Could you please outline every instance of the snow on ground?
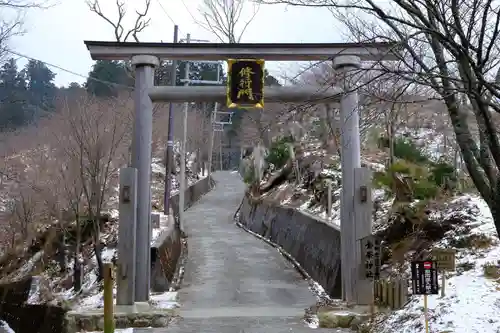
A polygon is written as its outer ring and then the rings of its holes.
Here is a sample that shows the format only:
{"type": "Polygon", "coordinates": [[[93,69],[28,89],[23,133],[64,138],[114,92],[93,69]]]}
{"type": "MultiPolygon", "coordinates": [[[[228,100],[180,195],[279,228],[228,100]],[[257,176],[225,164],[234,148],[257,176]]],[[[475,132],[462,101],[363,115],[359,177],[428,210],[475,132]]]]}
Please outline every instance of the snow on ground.
{"type": "MultiPolygon", "coordinates": [[[[114,333],[134,333],[134,329],[132,328],[126,328],[124,329],[116,329],[115,328],[114,333]]],[[[95,331],[93,332],[83,332],[86,333],[101,333],[104,331],[95,331]]]]}
{"type": "MultiPolygon", "coordinates": [[[[466,195],[455,200],[468,201],[472,209],[472,229],[467,235],[484,235],[493,239],[493,245],[484,249],[465,249],[457,253],[457,272],[447,273],[446,294],[443,299],[438,295],[428,296],[428,300],[430,327],[430,333],[500,333],[500,318],[497,314],[500,310],[500,287],[498,275],[494,274],[490,277],[485,276],[485,265],[499,272],[500,247],[491,215],[485,202],[478,197],[466,195]]],[[[376,332],[383,333],[411,333],[424,331],[423,296],[413,296],[406,307],[391,314],[381,323],[377,327],[376,332]]]]}
{"type": "MultiPolygon", "coordinates": [[[[168,291],[163,293],[151,293],[149,302],[151,306],[157,309],[172,309],[178,307],[179,305],[177,301],[177,292],[168,291]]],[[[104,305],[103,294],[102,290],[95,289],[92,294],[82,298],[74,308],[74,310],[79,311],[98,309],[102,309],[104,305]]],[[[113,289],[113,297],[116,302],[116,286],[113,289]]]]}
{"type": "Polygon", "coordinates": [[[150,296],[150,304],[156,308],[163,309],[171,309],[175,308],[179,306],[177,300],[177,292],[172,291],[168,291],[168,292],[152,294],[150,296]]]}
{"type": "Polygon", "coordinates": [[[0,333],[17,333],[4,321],[0,320],[0,333]]]}
{"type": "MultiPolygon", "coordinates": [[[[307,191],[294,185],[287,184],[283,184],[276,188],[276,192],[280,192],[284,193],[280,203],[285,206],[294,206],[294,193],[299,191],[304,195],[297,209],[305,214],[312,215],[316,218],[328,223],[330,223],[340,227],[340,202],[341,186],[335,183],[335,178],[336,179],[341,179],[342,175],[340,170],[326,168],[321,171],[321,175],[331,177],[334,181],[332,184],[332,205],[331,214],[329,217],[325,207],[321,205],[315,205],[311,206],[312,199],[312,195],[307,193],[307,191]],[[287,187],[293,188],[293,191],[288,188],[287,187]]],[[[377,203],[378,207],[376,211],[376,219],[375,224],[377,224],[386,217],[389,209],[392,204],[392,201],[385,198],[385,191],[381,189],[374,189],[372,191],[372,200],[377,203]]],[[[375,163],[364,159],[363,162],[374,171],[380,171],[385,169],[384,165],[379,163],[375,163]]]]}
{"type": "MultiPolygon", "coordinates": [[[[81,298],[76,307],[79,309],[85,310],[99,308],[103,308],[103,293],[97,286],[96,282],[97,276],[92,286],[86,289],[85,296],[81,298]]],[[[151,296],[151,303],[155,308],[168,309],[173,308],[177,306],[176,297],[176,293],[172,292],[165,292],[167,293],[153,294],[151,296]]],[[[152,244],[156,241],[163,231],[168,227],[169,221],[168,216],[160,212],[156,212],[160,215],[160,228],[152,228],[151,243],[152,244]]],[[[110,262],[114,258],[116,258],[117,253],[116,249],[105,248],[102,252],[102,257],[104,262],[110,262]]],[[[116,298],[116,285],[113,289],[114,298],[116,298]]]]}
{"type": "Polygon", "coordinates": [[[169,223],[169,217],[162,212],[155,212],[158,213],[160,216],[160,224],[159,228],[152,228],[151,243],[152,246],[154,243],[158,238],[161,234],[163,230],[164,230],[168,227],[169,223]]]}

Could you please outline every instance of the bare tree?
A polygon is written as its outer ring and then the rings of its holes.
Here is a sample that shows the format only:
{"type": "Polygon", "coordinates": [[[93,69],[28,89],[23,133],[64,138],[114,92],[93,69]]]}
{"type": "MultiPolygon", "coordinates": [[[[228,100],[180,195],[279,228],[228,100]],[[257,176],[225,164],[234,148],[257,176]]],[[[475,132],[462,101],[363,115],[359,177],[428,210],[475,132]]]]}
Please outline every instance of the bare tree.
{"type": "Polygon", "coordinates": [[[102,213],[109,195],[116,194],[111,191],[111,185],[117,178],[119,168],[127,162],[127,146],[129,142],[130,123],[125,122],[123,115],[131,111],[131,104],[129,100],[117,99],[104,100],[86,96],[81,96],[74,100],[64,99],[60,104],[58,118],[53,119],[59,121],[61,129],[57,134],[61,151],[66,157],[67,164],[64,168],[71,173],[76,173],[80,188],[75,189],[73,196],[73,209],[79,209],[80,201],[79,195],[81,190],[88,219],[92,222],[94,229],[94,250],[99,269],[99,277],[102,278],[102,264],[100,234],[102,213]]]}
{"type": "Polygon", "coordinates": [[[127,11],[125,1],[121,0],[117,0],[115,2],[118,15],[116,20],[111,19],[109,14],[105,14],[101,8],[99,0],[88,0],[87,2],[89,9],[108,23],[113,28],[116,41],[121,42],[127,42],[131,37],[134,41],[139,42],[138,34],[142,32],[150,24],[150,20],[147,16],[150,8],[151,0],[144,0],[144,8],[142,11],[136,10],[135,12],[136,16],[133,27],[129,28],[124,28],[124,20],[127,14],[127,11]]]}
{"type": "Polygon", "coordinates": [[[249,18],[245,20],[242,16],[249,2],[244,0],[203,0],[202,6],[198,9],[203,18],[204,19],[197,21],[198,24],[215,35],[221,42],[234,43],[239,43],[246,30],[257,14],[259,10],[259,5],[255,3],[250,3],[251,9],[250,7],[251,13],[249,18]]]}
{"type": "Polygon", "coordinates": [[[444,102],[465,164],[472,180],[481,195],[490,207],[497,230],[500,234],[500,143],[495,126],[495,119],[500,111],[499,99],[500,95],[500,72],[498,68],[500,21],[500,15],[496,3],[490,0],[457,0],[447,1],[425,0],[420,1],[400,0],[382,4],[372,0],[265,0],[260,2],[323,7],[330,10],[345,24],[353,39],[360,41],[386,41],[395,43],[400,49],[400,60],[404,67],[396,73],[409,81],[430,87],[444,102]],[[477,126],[479,134],[478,140],[474,137],[471,127],[477,126]],[[467,121],[468,111],[475,117],[475,124],[467,121]],[[467,108],[463,107],[465,98],[467,108]]]}
{"type": "Polygon", "coordinates": [[[0,0],[0,11],[2,14],[0,20],[0,60],[5,57],[6,51],[8,51],[8,45],[9,41],[12,37],[24,34],[26,32],[23,28],[24,15],[26,10],[36,8],[42,9],[48,7],[44,4],[48,3],[43,0],[38,1],[22,0],[0,0]]]}
{"type": "Polygon", "coordinates": [[[243,114],[240,127],[239,136],[240,141],[246,146],[256,145],[259,143],[267,147],[269,147],[272,141],[273,137],[283,132],[283,128],[286,127],[286,123],[290,115],[282,110],[290,110],[290,106],[277,103],[266,104],[265,109],[251,109],[243,114]]]}
{"type": "Polygon", "coordinates": [[[82,263],[80,258],[82,242],[82,219],[85,215],[84,208],[84,188],[80,176],[81,163],[79,154],[68,154],[63,151],[61,158],[64,162],[60,164],[57,169],[59,174],[58,183],[59,188],[62,190],[64,201],[63,199],[62,206],[69,211],[70,220],[72,223],[74,218],[76,231],[75,232],[76,240],[75,238],[73,273],[73,286],[76,291],[80,290],[82,286],[82,263]]]}
{"type": "Polygon", "coordinates": [[[188,114],[188,121],[186,149],[187,154],[186,159],[189,159],[191,163],[190,168],[193,173],[197,174],[202,166],[198,164],[202,159],[202,155],[207,153],[202,149],[208,147],[210,118],[210,114],[203,109],[195,105],[193,110],[190,110],[188,114]]]}
{"type": "MultiPolygon", "coordinates": [[[[8,206],[10,210],[10,221],[12,229],[17,231],[16,242],[29,243],[31,239],[38,231],[38,227],[50,220],[52,216],[57,214],[55,207],[57,204],[57,189],[48,190],[55,185],[50,181],[51,167],[51,161],[43,144],[39,143],[35,139],[36,144],[32,145],[32,149],[23,151],[18,151],[18,153],[10,156],[5,162],[7,166],[3,175],[10,186],[2,189],[9,194],[8,202],[8,206]]],[[[35,138],[40,140],[41,135],[35,135],[25,130],[23,133],[27,141],[35,138]]],[[[19,136],[18,138],[19,146],[23,146],[19,136]]]]}

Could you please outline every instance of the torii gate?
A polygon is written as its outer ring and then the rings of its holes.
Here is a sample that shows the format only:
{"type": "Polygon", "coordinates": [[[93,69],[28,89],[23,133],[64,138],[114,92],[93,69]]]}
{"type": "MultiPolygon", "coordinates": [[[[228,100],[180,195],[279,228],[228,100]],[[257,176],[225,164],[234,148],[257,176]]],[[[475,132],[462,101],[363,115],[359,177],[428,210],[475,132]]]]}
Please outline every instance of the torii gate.
{"type": "MultiPolygon", "coordinates": [[[[228,44],[214,43],[196,43],[188,44],[84,41],[93,60],[130,60],[135,68],[135,113],[132,149],[132,167],[137,168],[137,208],[135,230],[136,242],[133,258],[123,258],[124,254],[119,252],[119,259],[126,267],[128,286],[128,303],[136,301],[143,302],[148,300],[150,283],[150,251],[151,205],[150,190],[152,123],[152,102],[226,102],[226,88],[219,86],[176,87],[170,86],[154,86],[154,69],[161,59],[191,61],[241,59],[263,59],[267,61],[320,61],[333,60],[334,68],[344,73],[360,67],[362,61],[397,60],[396,56],[392,51],[393,45],[386,43],[279,43],[275,44],[251,43],[228,44]]],[[[367,288],[372,284],[359,278],[361,259],[359,239],[371,234],[371,222],[367,225],[360,225],[354,221],[354,168],[361,168],[360,151],[358,101],[358,92],[345,80],[346,84],[342,87],[331,87],[325,90],[312,87],[265,87],[265,102],[299,102],[308,101],[322,103],[340,100],[342,125],[342,175],[343,187],[341,213],[341,255],[342,287],[344,298],[348,303],[369,304],[372,295],[366,295],[367,288]]]]}

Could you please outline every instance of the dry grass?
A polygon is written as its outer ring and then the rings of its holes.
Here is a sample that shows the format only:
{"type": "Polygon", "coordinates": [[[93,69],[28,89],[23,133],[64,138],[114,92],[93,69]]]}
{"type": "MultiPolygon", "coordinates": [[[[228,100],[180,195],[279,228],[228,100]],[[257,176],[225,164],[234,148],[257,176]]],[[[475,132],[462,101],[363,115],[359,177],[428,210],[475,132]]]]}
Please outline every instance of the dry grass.
{"type": "Polygon", "coordinates": [[[496,280],[500,278],[500,269],[498,265],[494,263],[486,263],[483,267],[484,276],[488,278],[496,280]]]}
{"type": "Polygon", "coordinates": [[[461,248],[477,250],[482,250],[491,248],[492,246],[496,244],[496,240],[490,237],[483,234],[473,234],[469,235],[464,235],[451,241],[450,245],[457,248],[461,248]]]}

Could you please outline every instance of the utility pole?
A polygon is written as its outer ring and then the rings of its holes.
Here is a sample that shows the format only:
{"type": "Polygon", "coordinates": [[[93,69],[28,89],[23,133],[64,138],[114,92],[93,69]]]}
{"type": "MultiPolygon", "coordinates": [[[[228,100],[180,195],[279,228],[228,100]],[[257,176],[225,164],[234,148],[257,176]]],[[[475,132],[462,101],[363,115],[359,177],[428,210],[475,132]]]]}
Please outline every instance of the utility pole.
{"type": "MultiPolygon", "coordinates": [[[[171,171],[174,163],[173,150],[173,109],[173,103],[169,103],[169,116],[168,129],[167,140],[166,159],[165,163],[166,167],[165,172],[164,199],[164,214],[168,216],[169,212],[170,204],[171,180],[171,171]]],[[[172,63],[171,78],[171,86],[175,86],[177,77],[176,73],[177,65],[177,61],[173,59],[172,63]]],[[[178,25],[174,25],[174,33],[173,42],[176,43],[178,42],[178,25]]]]}
{"type": "MultiPolygon", "coordinates": [[[[189,102],[184,102],[183,119],[183,134],[181,148],[181,154],[180,177],[180,182],[179,205],[179,229],[183,231],[184,221],[184,207],[186,184],[186,177],[185,173],[186,165],[185,161],[186,159],[186,152],[187,130],[187,117],[189,106],[189,102]]],[[[186,60],[185,65],[185,72],[184,85],[188,87],[190,80],[189,81],[190,68],[190,62],[186,60]]],[[[187,34],[186,39],[186,43],[190,43],[190,34],[187,34]]]]}
{"type": "Polygon", "coordinates": [[[224,125],[228,124],[232,124],[232,118],[233,112],[222,112],[217,110],[218,103],[216,103],[212,114],[211,121],[211,135],[209,143],[209,171],[211,170],[212,164],[212,159],[213,149],[215,138],[215,132],[220,132],[219,145],[219,165],[221,171],[223,162],[222,157],[222,140],[224,128],[224,125]],[[219,114],[224,115],[228,115],[228,121],[217,120],[217,115],[219,114]]]}
{"type": "Polygon", "coordinates": [[[220,171],[224,170],[223,169],[223,149],[222,145],[223,139],[223,131],[221,131],[219,139],[219,151],[220,167],[220,171]]]}
{"type": "Polygon", "coordinates": [[[219,103],[215,102],[214,109],[210,117],[210,134],[208,152],[208,177],[210,177],[211,173],[212,165],[213,151],[214,139],[215,135],[214,126],[215,117],[217,110],[218,104],[219,103]]]}
{"type": "MultiPolygon", "coordinates": [[[[189,102],[184,102],[183,121],[183,135],[181,147],[181,155],[180,178],[179,205],[179,226],[180,230],[183,230],[184,224],[184,212],[186,184],[186,166],[185,161],[186,157],[187,127],[187,116],[189,108],[189,102]]],[[[216,81],[204,80],[192,80],[189,78],[190,74],[190,63],[186,60],[184,79],[181,79],[185,87],[192,83],[199,84],[217,85],[222,84],[219,77],[220,67],[220,61],[203,61],[200,63],[212,64],[216,64],[217,76],[216,81]]],[[[209,42],[208,40],[192,39],[189,33],[186,38],[179,41],[188,43],[193,42],[209,42]]],[[[209,169],[211,166],[211,155],[209,155],[209,169]]],[[[213,146],[213,136],[211,140],[213,146]]]]}

